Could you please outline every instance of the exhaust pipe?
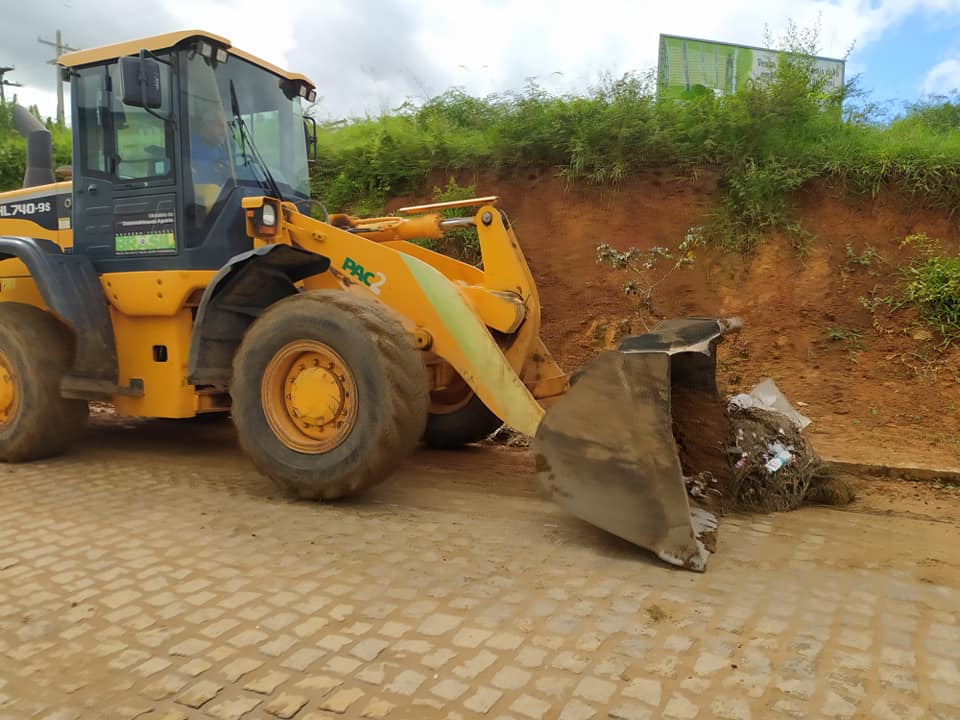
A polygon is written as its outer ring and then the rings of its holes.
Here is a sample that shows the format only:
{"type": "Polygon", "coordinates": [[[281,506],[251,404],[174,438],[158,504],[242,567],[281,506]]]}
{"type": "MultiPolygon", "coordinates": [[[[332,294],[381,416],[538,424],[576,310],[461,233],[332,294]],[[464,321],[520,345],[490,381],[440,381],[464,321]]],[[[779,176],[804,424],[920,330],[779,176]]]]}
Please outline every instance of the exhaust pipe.
{"type": "Polygon", "coordinates": [[[25,108],[15,103],[13,107],[13,118],[16,129],[25,138],[26,150],[26,169],[22,187],[27,188],[54,183],[52,142],[50,133],[44,125],[25,108]]]}

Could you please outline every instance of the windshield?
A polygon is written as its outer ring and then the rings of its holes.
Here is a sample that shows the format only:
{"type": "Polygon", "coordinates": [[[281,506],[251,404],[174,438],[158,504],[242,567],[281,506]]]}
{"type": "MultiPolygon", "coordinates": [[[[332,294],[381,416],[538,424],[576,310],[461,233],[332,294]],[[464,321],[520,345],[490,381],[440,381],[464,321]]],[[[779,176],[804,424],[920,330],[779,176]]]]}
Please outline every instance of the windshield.
{"type": "Polygon", "coordinates": [[[309,197],[309,180],[301,100],[294,87],[273,73],[235,56],[230,56],[228,62],[214,66],[197,52],[187,52],[186,87],[191,169],[197,200],[204,206],[217,197],[229,180],[248,187],[256,187],[270,195],[268,175],[272,176],[284,197],[296,200],[309,197]],[[250,139],[268,168],[268,174],[256,160],[250,139]],[[233,85],[236,105],[231,100],[231,84],[233,85]]]}

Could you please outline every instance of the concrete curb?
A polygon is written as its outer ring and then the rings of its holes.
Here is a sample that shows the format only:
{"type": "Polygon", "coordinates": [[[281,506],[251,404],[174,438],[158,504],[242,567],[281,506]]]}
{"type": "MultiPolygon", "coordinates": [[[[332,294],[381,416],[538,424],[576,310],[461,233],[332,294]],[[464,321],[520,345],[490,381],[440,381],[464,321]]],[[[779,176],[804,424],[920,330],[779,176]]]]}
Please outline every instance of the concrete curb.
{"type": "Polygon", "coordinates": [[[937,468],[902,466],[882,465],[854,462],[825,458],[821,458],[826,465],[832,469],[853,474],[863,475],[876,478],[899,478],[909,480],[927,481],[940,480],[960,485],[960,468],[937,468]]]}

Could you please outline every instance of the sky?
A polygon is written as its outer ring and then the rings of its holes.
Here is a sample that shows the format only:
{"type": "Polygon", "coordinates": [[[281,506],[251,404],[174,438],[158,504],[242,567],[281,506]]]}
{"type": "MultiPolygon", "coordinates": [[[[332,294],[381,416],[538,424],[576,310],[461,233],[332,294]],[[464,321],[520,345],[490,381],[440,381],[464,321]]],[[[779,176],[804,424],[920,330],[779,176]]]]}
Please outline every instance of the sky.
{"type": "Polygon", "coordinates": [[[25,104],[37,104],[44,116],[56,115],[54,49],[38,42],[38,37],[53,41],[57,28],[72,48],[88,48],[179,29],[203,29],[227,37],[234,45],[285,68],[304,73],[317,84],[319,99],[315,112],[319,120],[375,115],[409,101],[418,102],[456,86],[475,96],[520,89],[532,79],[552,92],[578,92],[606,77],[655,69],[660,32],[760,47],[783,36],[790,21],[802,28],[819,27],[820,55],[847,59],[846,78],[859,75],[859,87],[892,112],[932,94],[949,94],[960,86],[960,0],[725,0],[721,2],[686,2],[682,0],[591,0],[587,3],[557,0],[275,0],[265,3],[255,0],[26,0],[6,3],[0,33],[0,65],[16,66],[6,77],[24,86],[5,89],[25,104]]]}

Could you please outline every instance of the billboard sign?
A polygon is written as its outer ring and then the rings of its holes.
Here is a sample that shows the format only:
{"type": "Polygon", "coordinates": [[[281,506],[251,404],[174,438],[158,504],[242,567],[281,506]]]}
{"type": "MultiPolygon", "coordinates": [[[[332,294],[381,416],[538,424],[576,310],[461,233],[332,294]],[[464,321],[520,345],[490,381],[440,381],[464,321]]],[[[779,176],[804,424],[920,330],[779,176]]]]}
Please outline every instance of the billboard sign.
{"type": "MultiPolygon", "coordinates": [[[[757,81],[775,70],[781,51],[700,39],[661,34],[660,38],[658,62],[658,90],[661,96],[679,98],[705,88],[719,94],[735,93],[750,81],[757,81]]],[[[845,60],[815,56],[813,60],[815,69],[827,78],[827,91],[842,89],[844,81],[845,60]]]]}

